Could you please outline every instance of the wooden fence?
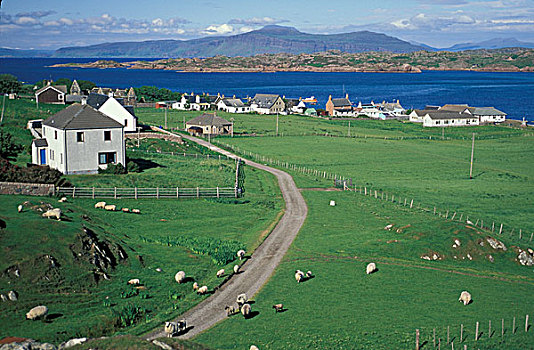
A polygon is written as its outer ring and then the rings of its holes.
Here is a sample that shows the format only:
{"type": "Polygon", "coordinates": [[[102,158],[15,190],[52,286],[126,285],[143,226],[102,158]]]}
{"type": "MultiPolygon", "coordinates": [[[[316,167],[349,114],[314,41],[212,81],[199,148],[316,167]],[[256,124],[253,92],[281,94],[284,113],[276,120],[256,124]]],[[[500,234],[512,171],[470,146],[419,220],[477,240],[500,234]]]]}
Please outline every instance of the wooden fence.
{"type": "Polygon", "coordinates": [[[132,188],[120,188],[116,187],[110,188],[84,187],[56,187],[56,195],[61,196],[66,196],[74,198],[99,198],[130,199],[153,198],[159,199],[162,198],[173,198],[177,199],[182,198],[238,198],[241,194],[241,190],[237,188],[224,187],[208,188],[177,188],[140,188],[136,187],[132,188]]]}

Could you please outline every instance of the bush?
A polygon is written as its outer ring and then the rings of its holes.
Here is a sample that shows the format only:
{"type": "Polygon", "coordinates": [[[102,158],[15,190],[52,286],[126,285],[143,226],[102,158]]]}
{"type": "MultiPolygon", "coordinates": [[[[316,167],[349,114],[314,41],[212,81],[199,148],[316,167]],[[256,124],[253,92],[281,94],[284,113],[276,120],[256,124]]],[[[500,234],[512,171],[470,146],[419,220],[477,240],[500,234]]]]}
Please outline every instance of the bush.
{"type": "Polygon", "coordinates": [[[119,310],[113,310],[114,323],[117,327],[122,328],[127,327],[133,325],[145,314],[146,310],[137,306],[129,304],[123,307],[119,310]]]}
{"type": "Polygon", "coordinates": [[[113,174],[115,175],[126,174],[127,172],[126,168],[120,163],[116,163],[118,164],[108,164],[106,169],[99,168],[98,171],[99,174],[113,174]]]}
{"type": "Polygon", "coordinates": [[[20,152],[23,150],[23,146],[17,144],[12,140],[13,136],[9,133],[0,130],[0,158],[8,160],[15,160],[20,152]]]}
{"type": "Polygon", "coordinates": [[[12,182],[33,183],[53,184],[57,186],[66,187],[70,187],[71,185],[68,181],[63,178],[63,174],[57,170],[46,166],[41,166],[30,164],[25,168],[14,165],[5,159],[0,159],[0,181],[12,182]]]}
{"type": "Polygon", "coordinates": [[[140,168],[139,166],[136,162],[132,161],[128,161],[127,164],[127,168],[126,168],[128,173],[138,173],[140,172],[140,168]]]}

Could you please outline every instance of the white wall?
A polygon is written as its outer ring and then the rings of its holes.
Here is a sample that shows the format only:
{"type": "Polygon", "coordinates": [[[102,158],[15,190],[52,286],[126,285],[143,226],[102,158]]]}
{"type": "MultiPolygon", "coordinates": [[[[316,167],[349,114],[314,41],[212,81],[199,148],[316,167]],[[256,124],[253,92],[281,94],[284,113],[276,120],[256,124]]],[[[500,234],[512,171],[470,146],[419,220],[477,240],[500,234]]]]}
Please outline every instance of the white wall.
{"type": "Polygon", "coordinates": [[[129,113],[117,100],[113,98],[109,98],[98,110],[107,116],[113,119],[121,124],[125,126],[125,132],[133,132],[137,131],[137,122],[136,118],[129,113]]]}

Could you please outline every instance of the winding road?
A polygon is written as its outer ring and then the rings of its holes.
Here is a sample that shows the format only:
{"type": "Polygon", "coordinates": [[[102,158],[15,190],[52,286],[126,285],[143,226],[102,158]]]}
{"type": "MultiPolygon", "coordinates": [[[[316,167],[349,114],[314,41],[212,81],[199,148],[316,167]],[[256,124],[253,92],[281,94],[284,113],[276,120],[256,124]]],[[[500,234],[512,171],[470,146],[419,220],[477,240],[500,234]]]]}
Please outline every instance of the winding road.
{"type": "MultiPolygon", "coordinates": [[[[210,328],[227,317],[224,309],[226,305],[232,305],[235,301],[238,294],[245,293],[250,298],[255,295],[271,276],[297,235],[307,216],[307,206],[303,198],[290,175],[283,171],[251,161],[246,160],[246,164],[255,168],[266,171],[276,176],[285,202],[285,212],[275,228],[259,247],[254,251],[251,257],[241,267],[241,273],[233,276],[220,288],[212,295],[193,308],[181,315],[178,319],[186,319],[188,327],[193,327],[186,333],[179,338],[189,339],[210,328]]],[[[178,135],[234,159],[241,158],[202,139],[186,135],[178,135]]],[[[158,330],[143,336],[148,340],[167,336],[160,327],[158,330]]],[[[172,135],[177,135],[163,130],[162,131],[172,135]]]]}

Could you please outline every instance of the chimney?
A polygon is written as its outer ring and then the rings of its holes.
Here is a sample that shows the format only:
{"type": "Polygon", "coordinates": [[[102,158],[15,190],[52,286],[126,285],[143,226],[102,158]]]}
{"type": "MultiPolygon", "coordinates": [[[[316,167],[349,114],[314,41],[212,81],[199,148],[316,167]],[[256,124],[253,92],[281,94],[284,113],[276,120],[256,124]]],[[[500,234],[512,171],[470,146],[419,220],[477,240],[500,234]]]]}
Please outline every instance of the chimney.
{"type": "Polygon", "coordinates": [[[347,92],[345,99],[346,98],[348,101],[349,97],[349,96],[347,92]]]}
{"type": "Polygon", "coordinates": [[[331,101],[332,100],[332,96],[330,94],[329,97],[328,101],[331,101]]]}

